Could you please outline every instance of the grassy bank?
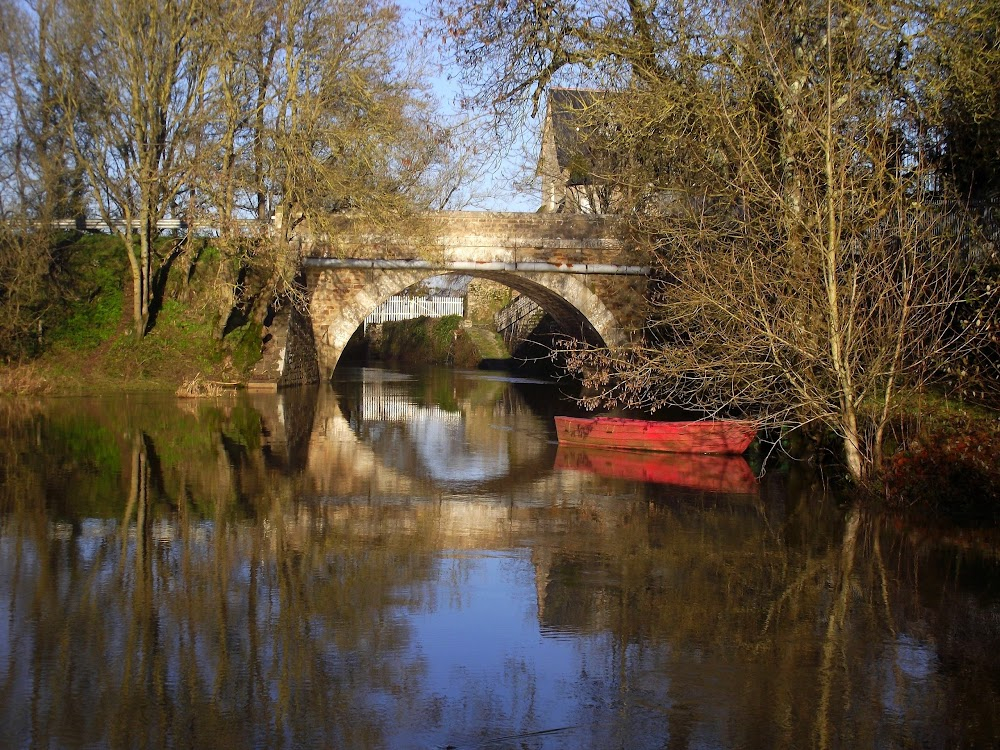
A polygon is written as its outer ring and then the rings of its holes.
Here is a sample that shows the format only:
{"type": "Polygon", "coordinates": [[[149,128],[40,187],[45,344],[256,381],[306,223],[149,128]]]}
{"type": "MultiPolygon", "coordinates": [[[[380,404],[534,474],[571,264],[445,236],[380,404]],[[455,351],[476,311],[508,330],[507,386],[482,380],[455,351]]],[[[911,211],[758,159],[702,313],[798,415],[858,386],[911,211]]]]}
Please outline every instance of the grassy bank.
{"type": "Polygon", "coordinates": [[[131,315],[131,293],[125,255],[120,241],[105,234],[61,236],[54,248],[46,296],[37,302],[37,329],[32,331],[32,339],[15,354],[9,351],[0,372],[0,388],[6,393],[43,393],[66,394],[101,391],[172,389],[196,376],[228,383],[244,380],[260,354],[260,329],[247,324],[219,339],[220,317],[229,313],[226,305],[220,302],[220,280],[225,261],[215,249],[202,243],[180,254],[160,280],[162,291],[151,330],[141,339],[135,336],[131,315]]]}
{"type": "Polygon", "coordinates": [[[370,357],[384,361],[401,363],[407,365],[452,365],[465,368],[476,368],[482,361],[504,359],[509,356],[499,335],[484,326],[466,326],[461,316],[451,315],[438,318],[422,317],[411,320],[385,323],[371,332],[368,344],[368,353],[370,357]]]}

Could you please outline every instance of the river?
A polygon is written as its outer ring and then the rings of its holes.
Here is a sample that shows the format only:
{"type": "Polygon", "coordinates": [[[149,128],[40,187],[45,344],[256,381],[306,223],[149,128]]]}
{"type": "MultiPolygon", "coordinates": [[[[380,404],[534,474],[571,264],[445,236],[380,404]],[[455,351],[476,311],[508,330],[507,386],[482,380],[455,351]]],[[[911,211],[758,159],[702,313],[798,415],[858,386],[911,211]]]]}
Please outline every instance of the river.
{"type": "Polygon", "coordinates": [[[194,400],[147,394],[0,403],[0,748],[705,748],[986,747],[1000,745],[1000,566],[995,534],[918,526],[859,507],[825,490],[820,474],[791,460],[751,460],[620,456],[566,450],[556,444],[551,415],[576,411],[559,386],[487,373],[435,370],[412,374],[372,368],[341,371],[332,386],[194,400]]]}

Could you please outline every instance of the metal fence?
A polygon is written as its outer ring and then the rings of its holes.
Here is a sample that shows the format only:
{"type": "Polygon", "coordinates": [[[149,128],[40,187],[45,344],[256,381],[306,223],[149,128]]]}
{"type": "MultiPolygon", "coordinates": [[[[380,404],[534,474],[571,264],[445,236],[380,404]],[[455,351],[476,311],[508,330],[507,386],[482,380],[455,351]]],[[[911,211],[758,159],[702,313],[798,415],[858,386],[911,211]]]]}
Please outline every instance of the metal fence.
{"type": "Polygon", "coordinates": [[[496,330],[500,333],[508,349],[512,351],[521,340],[533,330],[544,313],[543,309],[527,296],[520,295],[493,316],[496,330]]]}
{"type": "Polygon", "coordinates": [[[365,333],[370,325],[375,325],[390,321],[408,320],[423,316],[432,317],[442,317],[448,315],[464,315],[464,298],[458,297],[424,297],[392,296],[365,318],[364,326],[365,333]]]}

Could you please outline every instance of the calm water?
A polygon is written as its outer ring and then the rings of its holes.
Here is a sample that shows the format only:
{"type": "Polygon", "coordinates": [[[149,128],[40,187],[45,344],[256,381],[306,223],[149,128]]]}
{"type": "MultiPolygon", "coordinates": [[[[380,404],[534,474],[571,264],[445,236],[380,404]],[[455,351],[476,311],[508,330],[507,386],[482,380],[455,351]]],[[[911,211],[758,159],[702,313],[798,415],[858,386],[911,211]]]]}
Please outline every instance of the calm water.
{"type": "Polygon", "coordinates": [[[647,462],[557,448],[550,415],[571,411],[556,387],[476,373],[433,372],[419,377],[367,369],[316,390],[193,401],[149,396],[0,405],[0,748],[697,748],[986,747],[1000,745],[1000,561],[995,537],[928,530],[858,509],[827,494],[804,466],[776,464],[757,483],[746,461],[660,459],[647,462]]]}

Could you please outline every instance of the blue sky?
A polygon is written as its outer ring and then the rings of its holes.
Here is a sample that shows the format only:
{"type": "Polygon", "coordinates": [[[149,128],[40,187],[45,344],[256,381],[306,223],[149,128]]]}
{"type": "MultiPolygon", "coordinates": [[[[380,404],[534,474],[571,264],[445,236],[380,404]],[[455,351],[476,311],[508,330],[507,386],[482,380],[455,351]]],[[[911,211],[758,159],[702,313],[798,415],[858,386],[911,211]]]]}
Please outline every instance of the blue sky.
{"type": "MultiPolygon", "coordinates": [[[[506,152],[496,138],[484,133],[477,140],[477,145],[493,157],[493,163],[486,164],[480,177],[472,183],[472,189],[486,195],[468,208],[503,211],[535,211],[541,202],[538,180],[530,180],[530,172],[526,175],[523,168],[527,158],[530,171],[534,169],[541,121],[539,116],[528,123],[529,132],[520,135],[517,145],[506,152]],[[527,176],[531,184],[522,184],[527,176]],[[495,144],[495,148],[491,148],[491,142],[495,144]]],[[[457,70],[451,66],[449,56],[442,51],[432,57],[439,61],[432,83],[433,92],[440,104],[442,111],[453,117],[460,116],[456,101],[458,95],[457,70]]],[[[398,0],[399,4],[408,14],[410,20],[415,26],[422,15],[431,11],[432,4],[423,0],[398,0]]]]}

